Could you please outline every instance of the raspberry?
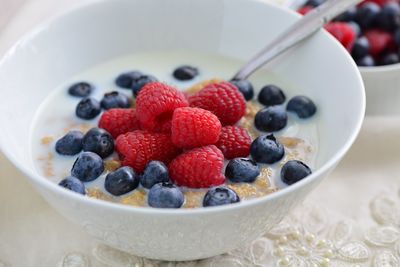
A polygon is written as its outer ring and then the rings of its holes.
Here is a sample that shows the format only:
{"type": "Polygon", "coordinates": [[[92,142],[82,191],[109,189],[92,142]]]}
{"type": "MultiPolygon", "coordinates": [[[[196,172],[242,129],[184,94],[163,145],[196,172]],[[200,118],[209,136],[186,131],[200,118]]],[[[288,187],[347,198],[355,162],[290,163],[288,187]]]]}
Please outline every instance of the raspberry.
{"type": "Polygon", "coordinates": [[[207,188],[213,186],[219,185],[224,183],[225,177],[222,173],[224,162],[224,158],[222,153],[215,145],[210,145],[188,151],[180,155],[171,162],[169,166],[170,177],[177,185],[190,187],[191,188],[207,188]]]}
{"type": "Polygon", "coordinates": [[[373,29],[366,32],[365,35],[369,42],[370,47],[370,51],[369,51],[371,55],[376,56],[378,55],[384,51],[390,49],[393,45],[394,47],[394,40],[392,35],[388,32],[376,29],[373,29]]]}
{"type": "Polygon", "coordinates": [[[333,35],[348,51],[351,51],[352,49],[357,36],[355,31],[353,27],[347,23],[341,22],[331,22],[333,23],[328,23],[325,27],[325,29],[333,35]]]}
{"type": "Polygon", "coordinates": [[[179,154],[180,150],[174,146],[168,134],[160,133],[152,133],[140,130],[126,133],[119,136],[116,140],[116,148],[124,166],[130,166],[140,173],[145,169],[145,167],[150,161],[155,160],[161,161],[167,164],[179,154]]]}
{"type": "Polygon", "coordinates": [[[300,8],[296,11],[300,14],[303,15],[305,15],[314,9],[314,7],[310,6],[304,6],[300,8]]]}
{"type": "Polygon", "coordinates": [[[188,106],[188,102],[183,94],[176,89],[160,82],[153,82],[144,86],[137,97],[136,104],[137,115],[142,128],[146,130],[160,132],[170,132],[171,120],[173,112],[176,108],[188,106]]]}
{"type": "Polygon", "coordinates": [[[226,82],[217,83],[209,84],[199,92],[189,98],[190,105],[193,107],[203,108],[212,112],[218,117],[222,125],[231,125],[237,122],[242,118],[245,113],[246,109],[246,103],[244,97],[236,87],[230,83],[226,82]]]}
{"type": "Polygon", "coordinates": [[[101,117],[99,123],[99,127],[104,129],[110,133],[115,139],[120,135],[131,131],[139,129],[139,122],[137,118],[135,109],[131,109],[113,108],[115,109],[110,109],[104,112],[101,117]]]}
{"type": "Polygon", "coordinates": [[[172,125],[171,129],[172,135],[172,142],[178,147],[187,149],[209,145],[214,144],[218,141],[221,130],[221,123],[215,115],[209,111],[197,108],[184,107],[186,108],[179,108],[175,110],[172,119],[172,125]]]}
{"type": "Polygon", "coordinates": [[[220,136],[218,141],[216,145],[223,153],[226,159],[232,159],[238,157],[247,157],[250,153],[250,148],[252,141],[251,137],[249,135],[247,130],[241,127],[235,126],[226,126],[222,128],[220,136]]]}

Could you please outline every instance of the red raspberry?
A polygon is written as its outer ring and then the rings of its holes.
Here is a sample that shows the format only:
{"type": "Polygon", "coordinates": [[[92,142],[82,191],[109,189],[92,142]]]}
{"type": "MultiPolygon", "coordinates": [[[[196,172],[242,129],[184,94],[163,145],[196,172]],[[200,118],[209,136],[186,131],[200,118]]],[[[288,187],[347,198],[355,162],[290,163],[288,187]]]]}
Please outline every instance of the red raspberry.
{"type": "Polygon", "coordinates": [[[131,109],[113,108],[115,109],[110,109],[104,112],[101,117],[99,123],[99,127],[104,129],[108,131],[115,139],[120,135],[131,131],[139,129],[139,122],[136,116],[136,109],[131,109]]]}
{"type": "Polygon", "coordinates": [[[241,127],[235,126],[226,126],[222,128],[220,136],[218,141],[216,145],[223,153],[226,159],[232,159],[238,157],[247,157],[250,153],[250,148],[252,141],[251,137],[249,135],[247,130],[241,127]]]}
{"type": "Polygon", "coordinates": [[[218,141],[221,130],[221,123],[215,115],[209,111],[197,108],[184,107],[186,108],[179,108],[175,110],[172,119],[171,135],[172,141],[177,147],[188,149],[198,147],[214,144],[218,141]]]}
{"type": "Polygon", "coordinates": [[[180,150],[174,146],[168,134],[160,133],[152,133],[145,131],[137,130],[135,131],[120,135],[116,140],[116,149],[118,152],[124,166],[130,166],[140,173],[144,170],[145,167],[150,161],[155,160],[161,161],[167,164],[179,154],[180,150]]]}
{"type": "Polygon", "coordinates": [[[210,145],[188,151],[180,155],[171,162],[169,166],[169,173],[171,178],[177,185],[190,187],[191,188],[206,188],[222,184],[225,182],[225,177],[222,173],[224,162],[224,158],[222,153],[215,145],[210,145]]]}
{"type": "Polygon", "coordinates": [[[170,130],[172,114],[175,109],[181,107],[185,107],[189,105],[184,95],[175,88],[159,82],[153,82],[144,86],[138,95],[136,101],[136,105],[137,115],[141,125],[145,129],[150,131],[165,132],[169,132],[170,130]]]}
{"type": "Polygon", "coordinates": [[[218,117],[222,125],[230,125],[234,124],[240,120],[245,113],[246,109],[246,102],[242,94],[233,84],[226,82],[217,83],[209,84],[199,92],[189,98],[190,105],[193,107],[203,108],[212,112],[218,117]]]}
{"type": "Polygon", "coordinates": [[[325,29],[333,35],[348,51],[351,51],[352,49],[357,36],[355,31],[353,27],[347,23],[341,22],[330,22],[332,23],[328,23],[325,27],[325,29]]]}
{"type": "Polygon", "coordinates": [[[314,9],[314,7],[310,6],[304,6],[300,8],[296,11],[300,14],[303,15],[305,15],[314,9]]]}
{"type": "Polygon", "coordinates": [[[390,50],[394,45],[394,40],[392,35],[388,32],[381,30],[377,29],[373,29],[366,32],[365,35],[369,42],[370,46],[370,51],[369,51],[371,55],[376,56],[386,50],[390,50]]]}

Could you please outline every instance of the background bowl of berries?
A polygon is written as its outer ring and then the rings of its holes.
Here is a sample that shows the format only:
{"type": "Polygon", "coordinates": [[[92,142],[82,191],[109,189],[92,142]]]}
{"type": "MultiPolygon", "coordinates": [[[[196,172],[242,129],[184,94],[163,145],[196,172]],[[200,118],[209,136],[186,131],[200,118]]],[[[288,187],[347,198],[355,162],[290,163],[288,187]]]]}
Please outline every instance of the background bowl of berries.
{"type": "Polygon", "coordinates": [[[248,80],[231,80],[232,76],[247,59],[300,17],[292,12],[254,0],[168,0],[105,0],[91,2],[51,20],[26,36],[11,49],[0,62],[0,124],[0,146],[5,155],[22,171],[37,190],[55,209],[96,239],[112,247],[140,256],[155,259],[180,261],[206,258],[228,252],[251,242],[273,227],[334,169],[354,142],[362,124],[365,108],[365,93],[361,76],[352,58],[328,33],[322,31],[256,73],[248,80]]]}
{"type": "MultiPolygon", "coordinates": [[[[366,115],[397,115],[400,113],[399,104],[400,64],[400,1],[396,0],[365,0],[358,5],[353,7],[337,17],[334,21],[326,25],[325,29],[331,33],[349,52],[359,67],[361,73],[366,87],[367,103],[366,115]]],[[[305,14],[316,7],[322,4],[326,0],[308,0],[297,9],[300,14],[305,14]]]]}

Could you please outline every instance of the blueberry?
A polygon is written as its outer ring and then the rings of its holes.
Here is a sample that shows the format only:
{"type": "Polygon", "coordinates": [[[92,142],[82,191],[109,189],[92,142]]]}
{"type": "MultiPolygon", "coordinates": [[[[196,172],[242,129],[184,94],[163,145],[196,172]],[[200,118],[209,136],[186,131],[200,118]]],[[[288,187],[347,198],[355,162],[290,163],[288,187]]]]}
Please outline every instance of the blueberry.
{"type": "Polygon", "coordinates": [[[177,80],[185,81],[190,80],[196,77],[199,73],[198,69],[194,67],[188,65],[184,65],[179,67],[174,70],[173,75],[177,80]]]}
{"type": "Polygon", "coordinates": [[[133,81],[132,86],[132,91],[134,96],[136,97],[139,93],[142,88],[147,84],[152,82],[156,82],[157,80],[154,76],[148,75],[143,75],[137,79],[133,81]]]}
{"type": "Polygon", "coordinates": [[[225,171],[225,175],[231,182],[238,183],[244,182],[245,183],[251,183],[255,181],[256,179],[260,174],[260,168],[254,160],[246,158],[236,158],[232,160],[228,163],[228,164],[225,171]]]}
{"type": "Polygon", "coordinates": [[[371,2],[369,2],[358,8],[355,20],[363,29],[369,28],[374,25],[375,22],[377,17],[381,10],[380,6],[375,3],[371,2]]]}
{"type": "Polygon", "coordinates": [[[61,181],[59,184],[59,186],[61,186],[65,188],[80,194],[85,195],[86,193],[85,187],[81,180],[78,179],[78,178],[71,176],[69,176],[61,181]]]}
{"type": "Polygon", "coordinates": [[[266,106],[270,106],[279,105],[284,103],[286,99],[285,95],[282,90],[278,87],[274,85],[267,85],[262,88],[258,96],[258,101],[262,104],[266,106]]]}
{"type": "Polygon", "coordinates": [[[164,182],[168,182],[169,180],[169,174],[168,169],[165,164],[159,161],[152,161],[147,164],[147,165],[142,176],[141,177],[140,181],[143,187],[150,189],[152,186],[158,183],[164,182]]]}
{"type": "Polygon", "coordinates": [[[281,170],[281,178],[284,183],[288,185],[291,185],[301,180],[312,173],[312,172],[308,166],[302,162],[297,160],[291,160],[284,164],[284,165],[281,170]]]}
{"type": "Polygon", "coordinates": [[[255,139],[251,145],[250,149],[252,158],[257,162],[261,163],[272,164],[277,162],[281,160],[285,153],[284,147],[281,143],[277,141],[273,134],[269,135],[262,135],[255,139]]]}
{"type": "Polygon", "coordinates": [[[359,24],[354,21],[351,21],[347,23],[350,27],[351,26],[356,34],[356,36],[360,36],[362,33],[361,26],[360,28],[359,24]]]}
{"type": "Polygon", "coordinates": [[[287,109],[289,112],[293,112],[297,114],[299,118],[305,119],[310,117],[314,115],[315,114],[317,109],[313,101],[309,98],[305,96],[295,96],[289,101],[287,105],[287,109]]]}
{"type": "Polygon", "coordinates": [[[134,81],[138,80],[143,75],[141,72],[137,71],[133,71],[129,72],[123,73],[118,76],[115,81],[116,85],[122,88],[129,89],[131,89],[134,81]]]}
{"type": "Polygon", "coordinates": [[[378,15],[377,14],[376,22],[379,27],[389,31],[392,31],[396,29],[400,26],[400,6],[398,3],[394,2],[390,2],[383,6],[383,7],[378,15]]]}
{"type": "Polygon", "coordinates": [[[397,45],[400,46],[400,28],[398,28],[394,33],[394,38],[397,45]]]}
{"type": "Polygon", "coordinates": [[[380,65],[390,65],[399,63],[400,61],[399,55],[395,53],[389,53],[385,55],[384,55],[381,61],[380,60],[380,65]]]}
{"type": "Polygon", "coordinates": [[[148,202],[149,206],[157,208],[179,208],[183,205],[184,201],[184,195],[178,187],[171,183],[167,182],[162,182],[164,183],[159,183],[154,185],[149,191],[148,196],[148,202]]]}
{"type": "Polygon", "coordinates": [[[90,95],[93,90],[93,86],[90,84],[86,82],[78,82],[69,87],[68,92],[71,96],[80,97],[86,97],[90,95]]]}
{"type": "Polygon", "coordinates": [[[258,112],[257,113],[255,117],[255,125],[258,130],[268,132],[273,132],[278,131],[284,128],[287,124],[287,115],[286,111],[283,107],[279,106],[272,106],[263,109],[258,112]]]}
{"type": "Polygon", "coordinates": [[[92,129],[88,131],[85,135],[83,139],[83,150],[93,152],[100,156],[100,157],[105,158],[111,155],[114,151],[114,140],[110,133],[109,134],[106,130],[99,128],[92,128],[92,129]]]}
{"type": "Polygon", "coordinates": [[[83,146],[82,141],[84,136],[82,132],[78,131],[70,131],[64,136],[56,142],[56,144],[55,148],[57,152],[58,153],[62,155],[75,155],[79,153],[82,150],[83,146]]]}
{"type": "Polygon", "coordinates": [[[354,59],[359,59],[364,57],[368,55],[370,47],[370,45],[368,39],[365,37],[359,37],[355,42],[352,51],[352,55],[354,59]]]}
{"type": "Polygon", "coordinates": [[[76,108],[76,114],[78,117],[82,119],[89,120],[93,119],[99,115],[101,111],[100,103],[96,100],[92,98],[83,98],[78,104],[76,108]]]}
{"type": "Polygon", "coordinates": [[[82,152],[78,157],[74,163],[71,171],[71,175],[77,178],[83,182],[88,182],[92,181],[96,179],[103,173],[104,169],[104,164],[102,158],[96,154],[92,152],[82,152]]]}
{"type": "Polygon", "coordinates": [[[371,67],[375,66],[375,61],[373,57],[369,55],[368,55],[364,57],[357,60],[356,59],[356,63],[358,66],[367,67],[371,67]]]}
{"type": "Polygon", "coordinates": [[[356,17],[357,11],[357,7],[354,6],[354,7],[349,8],[349,9],[341,14],[335,18],[335,21],[346,22],[354,21],[356,17]]]}
{"type": "Polygon", "coordinates": [[[204,197],[203,201],[203,205],[204,207],[217,206],[230,204],[240,202],[240,199],[236,192],[229,188],[222,186],[218,186],[220,187],[214,187],[208,190],[208,191],[204,197]]]}
{"type": "Polygon", "coordinates": [[[252,100],[254,96],[254,89],[250,81],[246,80],[231,80],[233,81],[229,81],[238,88],[238,89],[243,95],[246,100],[247,101],[252,100]]]}
{"type": "Polygon", "coordinates": [[[106,110],[114,108],[130,108],[131,106],[131,101],[128,96],[125,95],[116,91],[106,93],[100,103],[102,108],[106,110]]]}
{"type": "Polygon", "coordinates": [[[308,0],[305,5],[306,6],[307,6],[317,7],[323,4],[326,0],[308,0]]]}
{"type": "Polygon", "coordinates": [[[119,196],[127,193],[137,188],[139,184],[139,177],[131,167],[121,167],[115,171],[110,173],[106,175],[105,182],[104,186],[106,191],[115,196],[119,196]]]}

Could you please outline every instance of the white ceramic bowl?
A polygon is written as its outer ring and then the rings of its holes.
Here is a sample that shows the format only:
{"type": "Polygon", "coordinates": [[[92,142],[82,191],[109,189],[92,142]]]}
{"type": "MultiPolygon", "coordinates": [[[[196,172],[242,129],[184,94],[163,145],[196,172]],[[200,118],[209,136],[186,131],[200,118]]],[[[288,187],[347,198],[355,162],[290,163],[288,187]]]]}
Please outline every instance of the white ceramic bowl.
{"type": "Polygon", "coordinates": [[[357,68],[348,54],[331,36],[322,31],[314,37],[270,66],[272,72],[298,88],[298,94],[308,94],[319,106],[317,120],[321,142],[319,148],[318,167],[310,177],[288,188],[263,198],[226,206],[188,210],[163,210],[148,208],[137,208],[109,203],[81,196],[63,189],[42,177],[35,171],[30,152],[30,129],[32,119],[38,107],[52,89],[73,75],[89,67],[115,57],[141,50],[160,50],[181,49],[215,53],[246,60],[286,27],[298,18],[297,14],[254,0],[146,0],[110,0],[93,2],[65,14],[41,26],[17,43],[5,56],[0,63],[0,126],[0,146],[9,159],[22,171],[51,205],[68,219],[82,226],[87,233],[110,246],[144,257],[167,260],[187,260],[204,258],[227,252],[253,240],[275,225],[317,185],[336,165],[348,150],[358,134],[364,116],[365,102],[363,83],[357,68]]]}

